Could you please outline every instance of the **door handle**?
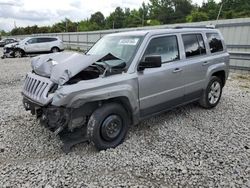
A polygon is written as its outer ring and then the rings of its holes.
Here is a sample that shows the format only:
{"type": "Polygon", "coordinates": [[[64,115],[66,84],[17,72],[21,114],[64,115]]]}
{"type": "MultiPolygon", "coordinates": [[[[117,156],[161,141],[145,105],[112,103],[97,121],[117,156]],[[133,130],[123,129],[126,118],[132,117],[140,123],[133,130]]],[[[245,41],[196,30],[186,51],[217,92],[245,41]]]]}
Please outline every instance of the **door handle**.
{"type": "Polygon", "coordinates": [[[207,66],[205,65],[209,64],[209,61],[206,61],[202,63],[202,66],[207,66]]]}
{"type": "Polygon", "coordinates": [[[183,70],[179,68],[176,68],[171,72],[176,73],[181,72],[183,70]]]}

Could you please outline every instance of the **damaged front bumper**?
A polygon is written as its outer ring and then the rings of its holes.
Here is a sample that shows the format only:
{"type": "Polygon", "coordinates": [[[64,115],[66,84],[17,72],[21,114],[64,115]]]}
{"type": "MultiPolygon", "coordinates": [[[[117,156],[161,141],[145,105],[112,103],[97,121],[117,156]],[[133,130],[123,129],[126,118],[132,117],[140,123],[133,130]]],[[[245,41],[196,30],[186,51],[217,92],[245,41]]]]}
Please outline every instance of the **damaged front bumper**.
{"type": "Polygon", "coordinates": [[[36,116],[40,121],[41,125],[45,126],[47,128],[55,133],[55,135],[59,135],[59,136],[63,143],[62,150],[66,153],[68,153],[72,147],[76,144],[87,141],[86,126],[76,127],[78,128],[71,129],[69,125],[72,124],[72,115],[73,111],[71,108],[57,107],[49,105],[45,106],[41,106],[28,98],[24,96],[23,99],[23,103],[25,110],[30,111],[31,111],[31,114],[36,116]]]}
{"type": "Polygon", "coordinates": [[[7,58],[14,57],[14,48],[3,48],[3,54],[2,58],[7,58]]]}
{"type": "Polygon", "coordinates": [[[51,105],[45,106],[41,106],[33,101],[25,97],[23,99],[23,103],[25,110],[30,111],[32,115],[36,115],[37,118],[40,119],[41,124],[48,128],[52,131],[55,132],[56,136],[58,134],[65,129],[66,129],[70,119],[70,112],[71,110],[67,108],[50,106],[51,105]]]}

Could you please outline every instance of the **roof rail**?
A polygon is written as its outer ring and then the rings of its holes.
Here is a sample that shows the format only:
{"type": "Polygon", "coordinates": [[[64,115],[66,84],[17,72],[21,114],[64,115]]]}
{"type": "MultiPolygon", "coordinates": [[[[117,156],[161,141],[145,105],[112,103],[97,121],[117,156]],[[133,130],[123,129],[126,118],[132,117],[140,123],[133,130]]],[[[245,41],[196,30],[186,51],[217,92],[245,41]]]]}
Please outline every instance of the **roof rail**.
{"type": "Polygon", "coordinates": [[[204,25],[200,26],[175,26],[174,29],[178,29],[189,28],[197,28],[210,29],[214,29],[217,27],[214,25],[204,25]]]}

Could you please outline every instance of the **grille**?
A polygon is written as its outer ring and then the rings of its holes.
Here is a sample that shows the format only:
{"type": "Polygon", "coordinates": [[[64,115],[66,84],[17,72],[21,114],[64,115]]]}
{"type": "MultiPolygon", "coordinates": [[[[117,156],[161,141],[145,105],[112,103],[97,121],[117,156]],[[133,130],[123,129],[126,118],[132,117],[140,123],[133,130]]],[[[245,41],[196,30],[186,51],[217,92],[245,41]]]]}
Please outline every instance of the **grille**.
{"type": "Polygon", "coordinates": [[[53,84],[53,83],[50,79],[36,75],[32,73],[28,73],[24,83],[22,94],[25,96],[40,104],[41,104],[45,105],[49,103],[52,97],[49,97],[47,96],[49,91],[53,84]]]}

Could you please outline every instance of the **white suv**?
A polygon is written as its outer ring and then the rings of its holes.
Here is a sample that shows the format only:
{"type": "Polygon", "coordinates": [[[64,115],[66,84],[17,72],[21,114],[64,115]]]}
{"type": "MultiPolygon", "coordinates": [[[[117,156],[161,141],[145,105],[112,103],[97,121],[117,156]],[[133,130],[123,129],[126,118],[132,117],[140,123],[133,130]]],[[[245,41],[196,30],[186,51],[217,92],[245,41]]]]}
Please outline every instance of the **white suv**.
{"type": "Polygon", "coordinates": [[[7,53],[11,56],[17,57],[21,57],[27,54],[54,52],[58,52],[64,50],[64,46],[62,41],[57,37],[48,37],[41,36],[37,37],[28,37],[17,43],[13,45],[7,46],[5,46],[4,50],[4,54],[8,55],[7,54],[7,53]]]}

